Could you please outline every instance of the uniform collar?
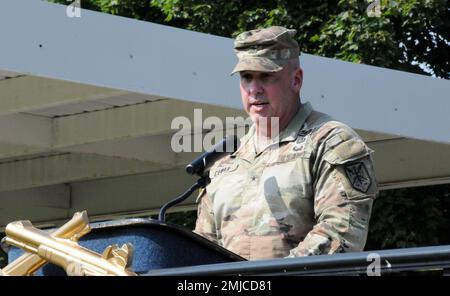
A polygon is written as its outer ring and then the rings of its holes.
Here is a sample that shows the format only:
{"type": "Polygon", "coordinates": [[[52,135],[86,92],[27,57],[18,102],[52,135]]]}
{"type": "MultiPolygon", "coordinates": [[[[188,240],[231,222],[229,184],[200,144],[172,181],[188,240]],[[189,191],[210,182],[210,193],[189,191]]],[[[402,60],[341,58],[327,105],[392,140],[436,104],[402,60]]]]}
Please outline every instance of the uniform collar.
{"type": "Polygon", "coordinates": [[[299,131],[306,121],[306,120],[309,116],[313,110],[312,106],[311,106],[310,102],[305,102],[307,103],[302,104],[296,114],[286,128],[280,132],[279,138],[279,142],[294,141],[297,137],[299,131]]]}
{"type": "MultiPolygon", "coordinates": [[[[300,105],[299,109],[288,125],[284,130],[280,132],[279,143],[284,142],[297,140],[296,139],[300,130],[303,126],[306,120],[313,110],[313,109],[309,101],[305,103],[300,105]]],[[[253,140],[255,135],[256,129],[254,123],[250,128],[248,132],[245,136],[241,138],[241,144],[239,148],[232,155],[232,157],[238,156],[244,158],[248,158],[249,154],[255,155],[253,140]]]]}

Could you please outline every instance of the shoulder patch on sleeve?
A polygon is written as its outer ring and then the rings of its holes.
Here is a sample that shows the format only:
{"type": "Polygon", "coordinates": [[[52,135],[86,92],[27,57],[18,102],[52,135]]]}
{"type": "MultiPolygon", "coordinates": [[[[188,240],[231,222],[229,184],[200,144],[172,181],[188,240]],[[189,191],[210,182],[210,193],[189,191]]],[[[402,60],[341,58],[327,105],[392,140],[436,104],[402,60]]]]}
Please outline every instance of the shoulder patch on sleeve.
{"type": "Polygon", "coordinates": [[[365,166],[364,162],[360,161],[361,162],[357,162],[344,165],[345,171],[348,179],[353,188],[354,188],[364,193],[366,193],[372,183],[372,181],[366,167],[365,166]]]}

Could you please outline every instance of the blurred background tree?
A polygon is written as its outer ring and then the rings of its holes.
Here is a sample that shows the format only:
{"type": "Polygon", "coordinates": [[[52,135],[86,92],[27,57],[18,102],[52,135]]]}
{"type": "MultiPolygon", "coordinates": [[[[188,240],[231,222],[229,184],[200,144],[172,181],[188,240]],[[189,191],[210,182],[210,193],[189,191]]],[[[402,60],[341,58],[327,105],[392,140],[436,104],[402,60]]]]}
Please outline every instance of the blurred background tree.
{"type": "Polygon", "coordinates": [[[369,228],[368,240],[366,246],[366,250],[388,249],[399,248],[450,244],[450,184],[443,185],[420,187],[381,191],[377,200],[375,201],[369,228]]]}

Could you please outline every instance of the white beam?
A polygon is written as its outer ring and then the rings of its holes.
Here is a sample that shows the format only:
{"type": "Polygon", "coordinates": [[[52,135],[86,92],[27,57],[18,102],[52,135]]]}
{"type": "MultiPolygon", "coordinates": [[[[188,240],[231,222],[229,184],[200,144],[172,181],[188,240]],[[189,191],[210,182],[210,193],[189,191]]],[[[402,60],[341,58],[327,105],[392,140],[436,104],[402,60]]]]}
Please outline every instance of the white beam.
{"type": "MultiPolygon", "coordinates": [[[[114,217],[137,216],[157,214],[162,205],[178,196],[194,183],[196,179],[186,174],[183,169],[157,171],[157,172],[114,177],[109,178],[76,182],[66,185],[56,185],[16,191],[0,192],[0,232],[4,225],[12,221],[27,219],[40,226],[57,225],[70,219],[74,212],[82,210],[87,210],[91,221],[102,219],[110,219],[114,217]]],[[[196,192],[186,201],[175,208],[179,210],[196,209],[195,202],[196,192]]]]}
{"type": "MultiPolygon", "coordinates": [[[[198,124],[196,130],[201,131],[202,120],[194,120],[194,109],[203,106],[182,101],[162,100],[152,102],[56,118],[52,119],[24,114],[6,115],[2,118],[17,118],[15,125],[11,126],[12,120],[7,120],[0,128],[4,133],[4,140],[27,142],[28,146],[8,143],[0,145],[0,155],[4,162],[0,166],[0,191],[35,187],[83,180],[145,172],[182,166],[199,154],[197,153],[175,153],[171,148],[171,135],[177,131],[171,129],[171,120],[177,116],[188,117],[193,124],[198,124]],[[39,124],[31,122],[24,128],[18,128],[19,124],[24,125],[22,120],[31,118],[44,119],[46,123],[54,122],[46,126],[48,134],[44,137],[38,131],[39,124]],[[35,143],[33,136],[41,142],[47,137],[47,143],[35,143]],[[46,144],[47,146],[37,147],[29,146],[29,144],[46,144]],[[14,163],[7,160],[14,158],[14,163]],[[67,152],[79,154],[67,154],[67,152]],[[51,155],[58,153],[62,155],[51,155]]],[[[240,111],[228,108],[214,106],[202,108],[204,118],[214,115],[221,117],[243,115],[240,111]]]]}
{"type": "Polygon", "coordinates": [[[450,143],[450,118],[447,113],[450,108],[450,81],[404,72],[377,67],[346,62],[309,55],[300,59],[304,70],[304,77],[302,97],[312,102],[314,107],[321,111],[325,112],[355,128],[404,136],[411,138],[450,143]]]}
{"type": "Polygon", "coordinates": [[[203,120],[200,118],[194,119],[194,109],[201,109],[203,119],[214,115],[222,119],[225,124],[227,117],[244,116],[243,111],[215,106],[208,106],[184,101],[170,100],[160,100],[147,103],[63,117],[54,119],[55,143],[54,148],[63,151],[87,153],[93,153],[111,156],[116,156],[131,159],[136,159],[169,165],[173,167],[185,164],[187,156],[183,153],[178,154],[173,151],[171,145],[172,135],[180,130],[178,126],[172,129],[172,120],[178,117],[185,117],[191,122],[194,132],[200,133],[200,144],[203,138],[201,137],[203,120]]]}
{"type": "Polygon", "coordinates": [[[2,36],[2,50],[0,54],[0,69],[10,70],[21,69],[20,72],[35,75],[148,94],[157,94],[162,97],[179,98],[195,101],[218,104],[222,101],[233,99],[239,102],[238,90],[233,87],[237,77],[229,77],[232,67],[233,59],[224,59],[224,51],[232,49],[232,43],[230,39],[182,30],[160,25],[84,10],[80,18],[69,18],[66,14],[67,6],[40,1],[18,0],[2,0],[0,4],[0,36],[2,36]],[[234,95],[230,98],[228,89],[234,89],[234,95]],[[204,84],[206,78],[210,83],[204,84]],[[9,29],[14,27],[14,33],[9,29]]]}
{"type": "Polygon", "coordinates": [[[49,151],[48,148],[42,147],[35,147],[10,143],[0,143],[0,158],[1,162],[9,161],[7,160],[9,159],[16,160],[21,158],[22,157],[33,157],[33,155],[38,155],[43,153],[47,153],[49,151]]]}
{"type": "Polygon", "coordinates": [[[0,69],[0,80],[3,80],[8,79],[14,77],[21,76],[21,74],[19,73],[17,73],[9,71],[5,71],[0,69]]]}
{"type": "Polygon", "coordinates": [[[7,191],[0,192],[1,209],[10,209],[15,206],[23,208],[26,207],[44,207],[60,209],[65,209],[67,210],[71,208],[70,193],[70,189],[69,185],[60,184],[52,186],[46,186],[30,189],[7,191]],[[19,203],[18,200],[24,201],[19,203]]]}
{"type": "Polygon", "coordinates": [[[171,139],[170,135],[154,135],[156,136],[132,138],[125,140],[121,139],[117,140],[111,140],[73,146],[63,149],[66,151],[89,154],[96,154],[115,157],[119,157],[123,159],[131,159],[155,163],[172,167],[176,166],[177,162],[177,155],[171,149],[171,139]]]}
{"type": "Polygon", "coordinates": [[[403,138],[398,136],[393,135],[384,133],[372,132],[367,131],[359,129],[355,129],[355,130],[362,139],[367,143],[381,141],[392,140],[396,139],[403,138]]]}
{"type": "Polygon", "coordinates": [[[22,112],[31,112],[35,110],[51,107],[59,106],[70,103],[76,103],[126,94],[128,92],[64,81],[30,76],[24,76],[0,81],[0,91],[1,95],[0,106],[0,115],[22,112]]]}
{"type": "Polygon", "coordinates": [[[131,174],[137,174],[166,168],[169,166],[148,162],[107,157],[99,155],[75,154],[65,153],[67,154],[56,155],[0,164],[0,192],[58,184],[92,179],[131,174]]]}
{"type": "Polygon", "coordinates": [[[438,143],[408,139],[393,139],[389,140],[369,143],[370,147],[375,150],[374,157],[376,176],[381,188],[385,189],[415,186],[420,186],[436,184],[448,183],[450,179],[450,149],[449,145],[438,143]]]}
{"type": "Polygon", "coordinates": [[[379,189],[382,190],[386,190],[404,188],[416,187],[425,186],[432,186],[445,184],[449,184],[450,182],[450,177],[440,177],[442,178],[436,177],[438,178],[424,179],[417,179],[413,180],[399,181],[384,183],[380,183],[379,185],[379,189]]]}
{"type": "MultiPolygon", "coordinates": [[[[157,211],[164,204],[180,195],[196,181],[196,178],[190,176],[185,173],[184,169],[180,168],[181,169],[167,170],[129,176],[123,176],[85,182],[79,182],[72,184],[72,206],[74,211],[85,209],[92,215],[118,214],[127,212],[150,211],[148,210],[157,211]]],[[[182,204],[192,206],[195,202],[196,192],[182,204]]]]}
{"type": "Polygon", "coordinates": [[[173,100],[160,100],[158,101],[93,112],[63,117],[54,119],[54,123],[55,139],[54,148],[64,148],[68,146],[85,144],[107,140],[129,139],[135,137],[157,135],[172,133],[178,131],[171,128],[172,120],[177,117],[186,117],[194,128],[202,128],[203,120],[200,118],[194,118],[194,109],[202,109],[202,119],[212,116],[220,117],[224,123],[226,117],[244,116],[243,112],[239,110],[214,106],[206,106],[202,104],[173,100]]]}
{"type": "Polygon", "coordinates": [[[0,142],[22,145],[50,148],[52,144],[53,137],[52,136],[52,120],[49,118],[27,114],[12,114],[8,115],[0,116],[0,142]]]}
{"type": "Polygon", "coordinates": [[[57,219],[64,219],[68,217],[71,208],[70,187],[63,184],[42,187],[29,189],[0,192],[0,226],[3,226],[10,222],[18,220],[45,220],[49,221],[57,219]]]}
{"type": "Polygon", "coordinates": [[[50,118],[28,114],[15,114],[0,116],[0,159],[25,156],[27,155],[52,151],[91,153],[113,156],[118,156],[147,161],[175,164],[175,156],[170,147],[170,136],[178,130],[171,128],[172,120],[178,116],[188,118],[196,130],[201,132],[203,121],[200,117],[194,121],[194,109],[201,109],[203,119],[211,116],[218,116],[226,123],[225,117],[246,116],[241,110],[174,100],[160,100],[151,102],[76,114],[54,118],[50,118]]]}

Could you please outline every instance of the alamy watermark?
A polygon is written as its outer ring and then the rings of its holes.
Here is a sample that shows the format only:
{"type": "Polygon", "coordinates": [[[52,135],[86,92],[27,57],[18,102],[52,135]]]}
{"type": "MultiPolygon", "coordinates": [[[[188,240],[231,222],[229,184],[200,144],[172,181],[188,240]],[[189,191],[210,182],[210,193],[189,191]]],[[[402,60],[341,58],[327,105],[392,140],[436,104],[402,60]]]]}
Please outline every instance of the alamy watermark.
{"type": "MultiPolygon", "coordinates": [[[[175,117],[171,123],[171,130],[179,130],[171,137],[171,150],[177,153],[184,152],[200,152],[209,150],[227,136],[236,136],[238,139],[243,137],[248,129],[253,123],[250,118],[236,117],[225,117],[225,121],[219,117],[213,116],[203,118],[203,114],[202,109],[194,109],[193,123],[188,117],[182,116],[175,117]],[[204,136],[203,131],[208,131],[204,136]],[[193,132],[196,130],[202,132],[193,132]]],[[[256,130],[254,139],[258,141],[257,143],[258,147],[266,147],[270,145],[278,146],[279,128],[279,119],[276,117],[260,117],[258,123],[259,129],[256,130]]],[[[233,145],[229,144],[229,148],[227,144],[226,152],[233,152],[233,145]]]]}
{"type": "MultiPolygon", "coordinates": [[[[367,276],[381,276],[381,256],[377,253],[369,253],[366,258],[366,261],[371,263],[367,266],[366,272],[367,276]]],[[[391,268],[391,265],[389,261],[385,259],[384,261],[386,264],[386,268],[389,269],[391,268]]]]}
{"type": "Polygon", "coordinates": [[[81,0],[65,0],[68,2],[72,2],[67,6],[66,11],[66,13],[67,17],[72,18],[80,18],[81,16],[81,0]]]}

